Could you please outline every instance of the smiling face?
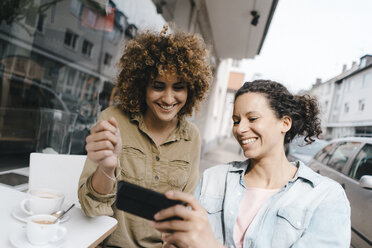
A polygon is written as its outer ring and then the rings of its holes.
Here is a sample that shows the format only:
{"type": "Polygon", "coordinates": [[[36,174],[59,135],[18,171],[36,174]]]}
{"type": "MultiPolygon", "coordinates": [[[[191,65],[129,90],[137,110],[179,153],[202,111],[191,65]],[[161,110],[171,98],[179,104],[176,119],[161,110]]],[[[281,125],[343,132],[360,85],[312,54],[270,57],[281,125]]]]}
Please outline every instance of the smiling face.
{"type": "Polygon", "coordinates": [[[159,122],[167,123],[172,121],[177,120],[177,115],[178,113],[186,103],[187,97],[187,87],[185,83],[181,82],[176,74],[166,73],[162,77],[162,75],[157,76],[153,81],[149,83],[146,89],[146,102],[147,108],[145,113],[145,117],[154,121],[159,122]]]}
{"type": "Polygon", "coordinates": [[[282,119],[278,119],[271,108],[267,99],[264,94],[251,92],[248,92],[237,97],[237,98],[234,104],[233,119],[234,124],[233,127],[233,133],[236,139],[242,147],[245,157],[252,159],[261,159],[277,152],[284,152],[283,142],[285,133],[291,128],[291,121],[289,117],[283,117],[282,119]]]}

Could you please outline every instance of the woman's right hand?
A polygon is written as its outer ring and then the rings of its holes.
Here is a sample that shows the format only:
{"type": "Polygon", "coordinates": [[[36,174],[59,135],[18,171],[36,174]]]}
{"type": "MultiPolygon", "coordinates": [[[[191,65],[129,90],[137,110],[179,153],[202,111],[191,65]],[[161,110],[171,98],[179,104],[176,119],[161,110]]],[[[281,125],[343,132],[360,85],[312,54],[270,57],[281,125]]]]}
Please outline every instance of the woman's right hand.
{"type": "Polygon", "coordinates": [[[106,121],[101,121],[91,128],[90,134],[86,139],[86,143],[87,157],[92,161],[103,167],[108,170],[116,168],[118,159],[120,155],[122,141],[121,140],[120,131],[116,119],[113,117],[106,121]]]}
{"type": "Polygon", "coordinates": [[[178,205],[162,210],[153,216],[155,220],[149,223],[156,229],[162,233],[162,239],[165,243],[164,248],[172,248],[176,247],[181,248],[223,248],[223,245],[218,242],[215,237],[209,222],[207,214],[204,208],[202,207],[194,196],[190,194],[178,191],[167,191],[165,194],[168,199],[186,202],[189,207],[178,205]],[[165,220],[172,217],[178,217],[182,220],[165,220]]]}

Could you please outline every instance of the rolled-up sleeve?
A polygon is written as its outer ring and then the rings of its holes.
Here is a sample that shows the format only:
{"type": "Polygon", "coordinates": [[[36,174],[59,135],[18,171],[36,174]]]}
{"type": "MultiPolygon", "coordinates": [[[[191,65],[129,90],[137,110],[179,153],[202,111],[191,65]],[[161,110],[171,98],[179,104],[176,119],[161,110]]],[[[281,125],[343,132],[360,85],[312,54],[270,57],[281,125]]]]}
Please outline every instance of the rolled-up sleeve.
{"type": "Polygon", "coordinates": [[[337,184],[334,189],[331,190],[326,198],[314,211],[308,227],[302,236],[292,247],[295,248],[312,247],[343,248],[349,248],[350,246],[351,233],[350,212],[350,204],[341,186],[337,184]]]}

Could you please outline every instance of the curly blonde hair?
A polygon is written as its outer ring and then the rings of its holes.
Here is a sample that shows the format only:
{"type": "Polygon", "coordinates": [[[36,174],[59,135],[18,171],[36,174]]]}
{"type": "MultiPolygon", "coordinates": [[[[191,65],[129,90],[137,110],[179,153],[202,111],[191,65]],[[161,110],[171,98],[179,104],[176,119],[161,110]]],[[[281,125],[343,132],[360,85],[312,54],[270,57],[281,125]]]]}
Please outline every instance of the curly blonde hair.
{"type": "Polygon", "coordinates": [[[144,113],[146,110],[146,87],[151,82],[159,75],[164,75],[165,71],[169,71],[178,75],[179,79],[187,84],[188,94],[186,103],[178,114],[179,118],[192,114],[194,107],[197,108],[198,103],[203,100],[208,90],[212,75],[211,68],[209,62],[209,52],[203,40],[199,35],[186,33],[182,31],[178,31],[173,34],[166,35],[167,27],[165,26],[162,32],[157,33],[147,30],[137,35],[135,39],[128,41],[125,47],[124,52],[119,62],[119,68],[120,72],[117,79],[118,95],[121,109],[130,113],[140,112],[144,113]]]}

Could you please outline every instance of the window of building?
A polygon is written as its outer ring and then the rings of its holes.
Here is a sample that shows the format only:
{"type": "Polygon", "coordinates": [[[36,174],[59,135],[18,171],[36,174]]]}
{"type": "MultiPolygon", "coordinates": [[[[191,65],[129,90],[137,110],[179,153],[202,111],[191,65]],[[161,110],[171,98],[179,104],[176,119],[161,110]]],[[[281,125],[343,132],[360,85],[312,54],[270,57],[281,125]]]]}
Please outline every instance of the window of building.
{"type": "Polygon", "coordinates": [[[117,29],[115,27],[111,30],[113,31],[107,32],[106,31],[106,35],[108,39],[112,42],[115,42],[116,39],[119,34],[117,29]]]}
{"type": "Polygon", "coordinates": [[[74,15],[78,17],[80,17],[82,6],[82,2],[81,4],[80,0],[71,0],[70,9],[71,13],[74,15]]]}
{"type": "Polygon", "coordinates": [[[349,93],[351,91],[352,83],[353,85],[353,81],[351,78],[349,81],[348,79],[347,86],[347,92],[349,93]]]}
{"type": "Polygon", "coordinates": [[[64,43],[67,46],[74,49],[76,48],[77,38],[78,40],[78,35],[73,33],[73,32],[67,30],[65,34],[64,43]]]}
{"type": "Polygon", "coordinates": [[[358,110],[362,112],[363,110],[364,112],[365,106],[365,101],[366,100],[362,99],[358,101],[358,110]]]}
{"type": "Polygon", "coordinates": [[[348,113],[349,111],[349,103],[345,103],[344,106],[344,113],[348,113]]]}
{"type": "Polygon", "coordinates": [[[372,85],[371,77],[371,73],[368,73],[363,75],[362,88],[366,88],[370,85],[372,85]]]}
{"type": "Polygon", "coordinates": [[[90,42],[86,40],[84,40],[82,48],[82,54],[83,54],[90,57],[92,52],[93,44],[90,42]]]}
{"type": "Polygon", "coordinates": [[[44,28],[44,24],[45,16],[43,15],[39,15],[38,18],[37,27],[37,31],[42,32],[43,32],[44,28]]]}
{"type": "Polygon", "coordinates": [[[37,15],[37,11],[33,10],[29,10],[28,12],[27,10],[25,22],[28,26],[33,27],[35,27],[37,19],[38,13],[37,15]]]}
{"type": "Polygon", "coordinates": [[[109,65],[107,66],[111,65],[112,56],[108,53],[105,53],[104,61],[104,65],[109,65]]]}

